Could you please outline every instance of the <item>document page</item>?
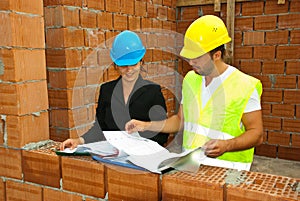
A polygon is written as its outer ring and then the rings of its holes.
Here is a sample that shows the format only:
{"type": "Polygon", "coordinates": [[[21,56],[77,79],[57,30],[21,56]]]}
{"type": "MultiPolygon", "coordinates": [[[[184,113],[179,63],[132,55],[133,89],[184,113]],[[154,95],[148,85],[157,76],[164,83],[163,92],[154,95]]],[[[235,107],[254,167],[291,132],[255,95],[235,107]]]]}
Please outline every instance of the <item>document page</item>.
{"type": "Polygon", "coordinates": [[[122,151],[129,155],[141,155],[141,156],[153,154],[158,152],[165,153],[169,151],[164,148],[157,143],[151,140],[146,138],[140,137],[138,133],[133,134],[129,134],[125,131],[103,131],[105,137],[108,142],[117,149],[122,151]]]}
{"type": "Polygon", "coordinates": [[[190,166],[185,165],[185,163],[189,163],[191,159],[196,157],[189,157],[184,160],[184,164],[178,160],[185,156],[189,155],[191,153],[195,150],[190,150],[179,153],[172,153],[157,143],[151,140],[141,137],[136,132],[133,136],[124,131],[103,131],[104,135],[107,141],[113,145],[113,146],[129,155],[127,158],[127,160],[136,165],[143,168],[155,173],[160,173],[164,170],[170,167],[179,168],[183,171],[187,170],[188,171],[192,170],[193,171],[198,170],[200,163],[197,161],[196,165],[190,166]]]}
{"type": "Polygon", "coordinates": [[[85,153],[89,153],[96,154],[100,156],[111,156],[115,155],[116,156],[120,154],[120,152],[113,146],[108,142],[106,141],[101,141],[97,142],[91,143],[79,145],[78,144],[77,148],[72,149],[68,148],[66,148],[62,151],[58,151],[57,154],[68,154],[85,153]]]}

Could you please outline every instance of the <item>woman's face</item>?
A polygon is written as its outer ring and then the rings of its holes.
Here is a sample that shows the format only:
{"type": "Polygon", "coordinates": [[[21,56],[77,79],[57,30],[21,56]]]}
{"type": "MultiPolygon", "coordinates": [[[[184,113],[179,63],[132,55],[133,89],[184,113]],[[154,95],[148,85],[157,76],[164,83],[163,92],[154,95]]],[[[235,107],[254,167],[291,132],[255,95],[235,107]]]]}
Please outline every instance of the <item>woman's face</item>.
{"type": "Polygon", "coordinates": [[[122,77],[123,81],[131,82],[135,82],[137,80],[140,73],[141,62],[138,62],[137,64],[129,66],[117,66],[117,68],[122,77]]]}

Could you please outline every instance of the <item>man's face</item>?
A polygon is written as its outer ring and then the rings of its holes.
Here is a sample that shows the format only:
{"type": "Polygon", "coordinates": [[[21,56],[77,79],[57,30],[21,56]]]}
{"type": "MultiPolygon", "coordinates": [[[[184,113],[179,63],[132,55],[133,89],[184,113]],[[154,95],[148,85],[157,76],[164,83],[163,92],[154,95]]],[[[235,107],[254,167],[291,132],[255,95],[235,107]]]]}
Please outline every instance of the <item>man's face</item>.
{"type": "Polygon", "coordinates": [[[196,73],[203,76],[207,76],[211,74],[215,69],[214,63],[209,54],[210,53],[207,53],[197,58],[193,59],[187,60],[188,62],[192,67],[195,73],[196,73]]]}

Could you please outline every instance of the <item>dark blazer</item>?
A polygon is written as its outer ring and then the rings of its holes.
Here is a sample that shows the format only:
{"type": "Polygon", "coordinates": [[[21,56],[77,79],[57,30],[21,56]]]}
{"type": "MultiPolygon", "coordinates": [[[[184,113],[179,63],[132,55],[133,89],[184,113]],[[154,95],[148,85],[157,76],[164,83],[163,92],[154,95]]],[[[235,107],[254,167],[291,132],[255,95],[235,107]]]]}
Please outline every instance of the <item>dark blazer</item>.
{"type": "MultiPolygon", "coordinates": [[[[86,143],[98,141],[104,139],[101,131],[125,130],[125,124],[132,119],[135,119],[145,121],[166,119],[166,106],[164,98],[162,94],[160,86],[139,76],[139,77],[134,86],[133,90],[128,99],[127,104],[125,104],[123,93],[123,88],[121,78],[103,84],[100,89],[100,93],[98,101],[98,106],[96,110],[96,114],[97,120],[92,128],[87,133],[82,136],[86,143]]],[[[139,132],[141,136],[151,139],[162,145],[167,141],[168,135],[163,133],[158,134],[154,132],[147,131],[143,132],[139,132]]]]}

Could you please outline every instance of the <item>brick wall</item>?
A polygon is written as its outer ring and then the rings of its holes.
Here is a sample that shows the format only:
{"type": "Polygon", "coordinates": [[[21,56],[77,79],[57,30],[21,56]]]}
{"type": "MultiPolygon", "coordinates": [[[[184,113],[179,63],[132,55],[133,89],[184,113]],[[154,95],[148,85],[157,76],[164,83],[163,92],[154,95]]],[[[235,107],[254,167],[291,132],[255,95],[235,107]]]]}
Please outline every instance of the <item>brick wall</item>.
{"type": "Polygon", "coordinates": [[[0,153],[2,157],[0,164],[0,200],[49,201],[59,201],[63,200],[82,201],[97,201],[104,200],[107,194],[109,200],[143,200],[147,201],[172,200],[196,200],[211,201],[242,200],[251,201],[255,200],[266,201],[277,201],[284,200],[295,201],[300,199],[299,183],[299,179],[256,172],[240,171],[232,170],[224,168],[207,166],[202,165],[195,174],[173,171],[161,175],[140,170],[131,169],[119,166],[97,162],[88,156],[58,156],[52,151],[60,144],[56,142],[39,148],[35,150],[17,150],[4,148],[0,147],[0,153]]]}
{"type": "Polygon", "coordinates": [[[20,147],[30,142],[49,139],[48,101],[45,62],[44,22],[43,13],[43,5],[42,1],[37,1],[37,3],[32,5],[30,0],[19,1],[5,0],[0,1],[0,98],[0,114],[1,118],[0,135],[1,145],[13,147],[20,147]]]}
{"type": "MultiPolygon", "coordinates": [[[[234,62],[233,65],[244,72],[253,76],[261,80],[263,85],[262,105],[264,129],[264,144],[256,148],[256,154],[271,157],[295,160],[300,160],[300,148],[299,144],[300,136],[299,101],[300,93],[299,89],[300,55],[299,51],[300,47],[300,23],[299,19],[300,15],[300,4],[298,0],[285,1],[285,4],[278,4],[278,0],[262,1],[249,1],[235,4],[234,62]]],[[[178,8],[178,24],[177,28],[178,32],[183,33],[191,22],[200,15],[205,14],[211,14],[219,16],[226,22],[226,4],[221,4],[221,12],[214,12],[214,5],[192,6],[178,8]]],[[[180,62],[179,68],[185,73],[189,68],[188,64],[184,62],[180,62]]]]}

